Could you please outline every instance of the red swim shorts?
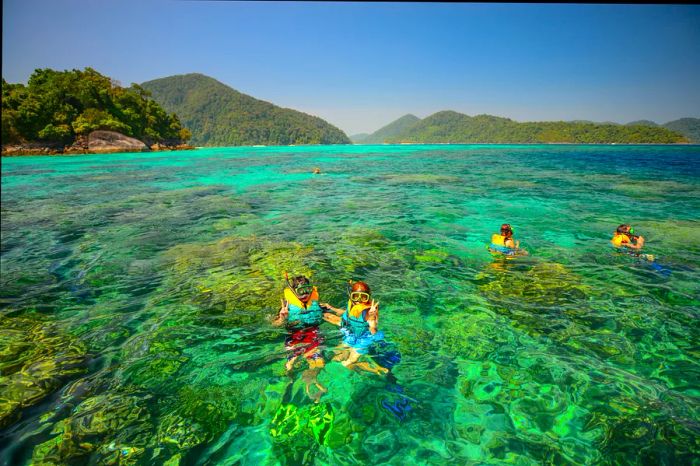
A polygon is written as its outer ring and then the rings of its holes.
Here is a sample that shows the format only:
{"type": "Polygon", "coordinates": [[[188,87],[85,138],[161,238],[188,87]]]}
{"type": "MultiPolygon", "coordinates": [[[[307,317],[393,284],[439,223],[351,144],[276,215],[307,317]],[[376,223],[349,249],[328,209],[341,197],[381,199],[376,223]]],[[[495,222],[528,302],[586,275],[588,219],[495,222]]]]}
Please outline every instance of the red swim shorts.
{"type": "Polygon", "coordinates": [[[302,354],[306,354],[307,359],[316,359],[321,357],[320,351],[315,351],[323,342],[323,337],[320,335],[318,327],[309,327],[297,330],[292,330],[290,335],[286,338],[285,342],[286,350],[290,352],[288,359],[298,356],[302,354]]]}

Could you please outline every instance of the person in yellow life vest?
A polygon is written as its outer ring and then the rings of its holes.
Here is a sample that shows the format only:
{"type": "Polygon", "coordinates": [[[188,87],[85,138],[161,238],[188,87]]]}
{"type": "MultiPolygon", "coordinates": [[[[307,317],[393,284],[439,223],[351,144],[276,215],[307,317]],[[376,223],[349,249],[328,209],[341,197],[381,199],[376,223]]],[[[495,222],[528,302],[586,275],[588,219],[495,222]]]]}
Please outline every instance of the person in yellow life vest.
{"type": "MultiPolygon", "coordinates": [[[[319,296],[316,287],[312,285],[306,276],[296,276],[291,281],[287,278],[280,309],[277,316],[271,323],[275,326],[285,325],[289,333],[285,340],[285,347],[288,352],[285,368],[291,372],[298,357],[303,355],[308,362],[309,369],[313,374],[304,373],[305,379],[314,380],[316,376],[324,366],[324,361],[321,353],[323,338],[319,331],[319,326],[323,320],[323,311],[319,304],[319,296]]],[[[318,389],[325,393],[325,389],[316,383],[318,389]]]]}
{"type": "Polygon", "coordinates": [[[334,359],[346,367],[351,368],[357,367],[378,374],[384,374],[388,372],[387,368],[381,366],[372,360],[366,361],[360,361],[360,357],[368,352],[372,345],[384,340],[384,333],[378,330],[379,303],[371,299],[371,291],[369,285],[361,281],[352,284],[346,309],[336,308],[324,302],[320,305],[334,313],[336,318],[328,320],[339,325],[344,338],[338,354],[334,359]]]}
{"type": "Polygon", "coordinates": [[[514,232],[510,224],[505,223],[501,225],[500,234],[492,234],[491,243],[488,248],[492,252],[500,253],[511,256],[514,255],[526,255],[528,252],[519,248],[519,241],[514,240],[513,236],[514,232]]]}
{"type": "Polygon", "coordinates": [[[617,248],[624,248],[636,250],[640,250],[643,246],[645,241],[642,236],[634,234],[634,229],[628,224],[623,224],[618,226],[611,240],[612,245],[617,248]]]}

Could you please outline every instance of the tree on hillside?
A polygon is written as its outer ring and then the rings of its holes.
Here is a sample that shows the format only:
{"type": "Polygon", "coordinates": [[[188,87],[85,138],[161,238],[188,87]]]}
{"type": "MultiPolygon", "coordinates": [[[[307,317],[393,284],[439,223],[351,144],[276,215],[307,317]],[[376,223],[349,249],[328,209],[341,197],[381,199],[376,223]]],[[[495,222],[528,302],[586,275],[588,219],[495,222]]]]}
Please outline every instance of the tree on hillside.
{"type": "Polygon", "coordinates": [[[139,86],[128,88],[121,87],[118,82],[100,74],[91,67],[84,70],[58,71],[47,69],[37,69],[31,76],[26,86],[19,84],[10,84],[2,80],[2,144],[21,142],[38,141],[66,144],[72,141],[78,136],[85,135],[94,130],[113,130],[144,141],[149,144],[156,142],[180,142],[190,135],[182,126],[176,115],[167,113],[154,101],[148,97],[148,92],[139,86]]]}

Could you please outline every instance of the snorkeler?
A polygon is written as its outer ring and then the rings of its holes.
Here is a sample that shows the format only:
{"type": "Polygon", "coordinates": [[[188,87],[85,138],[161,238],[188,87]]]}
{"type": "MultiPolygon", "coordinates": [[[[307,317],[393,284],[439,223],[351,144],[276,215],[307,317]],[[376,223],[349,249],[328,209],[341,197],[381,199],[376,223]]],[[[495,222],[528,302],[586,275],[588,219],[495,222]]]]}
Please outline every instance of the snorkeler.
{"type": "Polygon", "coordinates": [[[511,256],[516,255],[528,255],[527,251],[519,248],[519,241],[514,240],[513,236],[514,232],[510,224],[505,223],[501,225],[500,234],[492,234],[491,243],[487,248],[492,252],[499,253],[511,256]]]}
{"type": "Polygon", "coordinates": [[[312,285],[306,276],[297,276],[290,281],[286,276],[286,286],[278,315],[271,323],[276,326],[286,325],[289,334],[285,341],[285,347],[288,352],[287,361],[285,367],[288,372],[292,370],[295,362],[301,354],[308,362],[309,368],[301,375],[306,384],[306,391],[308,396],[318,402],[319,397],[327,391],[317,380],[317,375],[325,366],[320,347],[323,342],[323,338],[319,331],[319,326],[323,320],[323,311],[318,303],[319,297],[316,287],[312,285]],[[313,385],[319,390],[315,396],[311,395],[310,390],[313,385]]]}
{"type": "Polygon", "coordinates": [[[654,261],[654,256],[650,254],[640,254],[640,251],[644,245],[645,241],[643,236],[634,234],[634,229],[628,224],[620,224],[613,234],[611,242],[614,247],[642,258],[650,261],[654,261]]]}
{"type": "Polygon", "coordinates": [[[368,352],[372,345],[383,340],[383,332],[378,331],[378,319],[379,315],[378,308],[379,302],[375,302],[371,297],[370,287],[361,280],[352,284],[346,309],[340,309],[323,302],[322,306],[335,314],[334,319],[329,316],[328,321],[340,325],[340,329],[343,335],[343,340],[340,353],[332,360],[339,361],[347,368],[357,367],[378,374],[388,373],[388,369],[372,361],[359,361],[360,357],[368,352]]]}
{"type": "Polygon", "coordinates": [[[614,247],[619,248],[621,247],[639,250],[643,247],[645,239],[640,235],[634,235],[634,229],[628,224],[620,224],[613,234],[611,241],[614,247]]]}

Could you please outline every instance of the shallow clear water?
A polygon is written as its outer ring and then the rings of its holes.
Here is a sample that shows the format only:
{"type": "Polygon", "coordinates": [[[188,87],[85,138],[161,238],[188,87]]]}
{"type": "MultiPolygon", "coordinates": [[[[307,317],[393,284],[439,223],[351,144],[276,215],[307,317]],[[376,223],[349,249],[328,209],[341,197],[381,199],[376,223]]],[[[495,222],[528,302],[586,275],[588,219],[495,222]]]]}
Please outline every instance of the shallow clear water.
{"type": "Polygon", "coordinates": [[[61,157],[21,157],[2,160],[2,233],[0,325],[0,463],[217,464],[391,464],[692,463],[700,452],[700,372],[698,340],[700,281],[700,147],[696,146],[349,146],[203,149],[192,152],[61,157]],[[280,304],[284,273],[311,273],[323,301],[343,306],[347,279],[367,280],[381,304],[380,328],[403,357],[390,378],[348,370],[331,359],[340,340],[337,328],[323,323],[326,363],[317,381],[328,390],[316,404],[304,391],[309,378],[304,361],[289,375],[285,374],[284,331],[268,322],[280,304]],[[608,241],[615,226],[626,221],[645,236],[656,264],[613,252],[608,241]],[[492,256],[484,246],[503,221],[511,223],[529,256],[508,260],[492,256]],[[324,174],[310,174],[317,165],[324,174]]]}

